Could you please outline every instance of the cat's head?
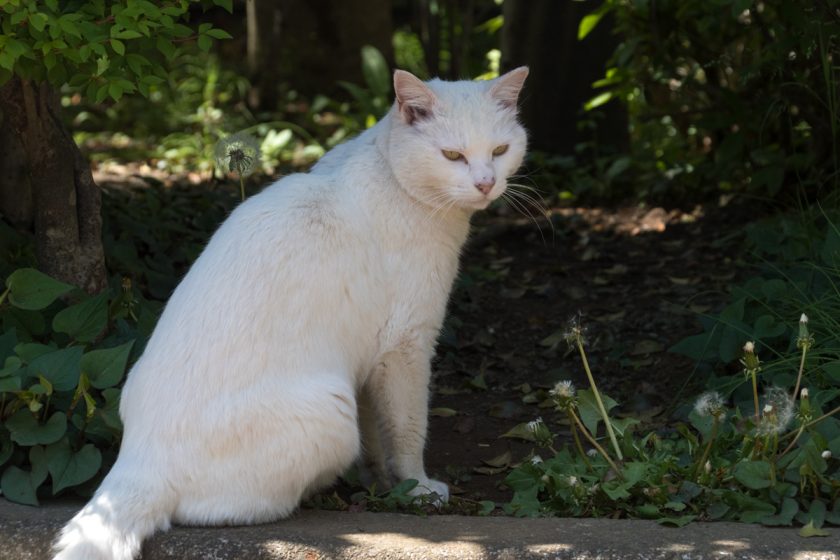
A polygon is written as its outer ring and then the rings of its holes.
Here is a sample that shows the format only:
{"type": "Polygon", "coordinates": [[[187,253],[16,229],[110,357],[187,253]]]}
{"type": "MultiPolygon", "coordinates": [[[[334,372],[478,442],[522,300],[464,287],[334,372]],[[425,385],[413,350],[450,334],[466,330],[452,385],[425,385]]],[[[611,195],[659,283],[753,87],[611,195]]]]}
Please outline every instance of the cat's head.
{"type": "Polygon", "coordinates": [[[447,82],[435,79],[425,83],[408,72],[397,70],[394,75],[395,103],[391,113],[392,124],[388,140],[388,159],[400,184],[414,197],[434,208],[458,207],[470,211],[485,208],[505,191],[508,177],[518,169],[525,154],[527,139],[525,130],[517,120],[517,100],[528,73],[527,67],[519,67],[491,81],[467,81],[447,82]]]}

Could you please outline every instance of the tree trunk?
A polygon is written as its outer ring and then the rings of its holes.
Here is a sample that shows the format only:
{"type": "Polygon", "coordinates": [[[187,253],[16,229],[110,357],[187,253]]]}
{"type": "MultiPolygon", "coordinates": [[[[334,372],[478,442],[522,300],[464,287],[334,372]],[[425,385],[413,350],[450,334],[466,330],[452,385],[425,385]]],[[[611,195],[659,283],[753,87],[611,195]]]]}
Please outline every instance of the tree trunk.
{"type": "Polygon", "coordinates": [[[622,105],[613,101],[602,107],[604,116],[598,123],[595,131],[580,131],[577,125],[585,102],[596,95],[591,83],[603,77],[606,64],[620,41],[612,32],[611,18],[605,17],[583,41],[576,39],[580,20],[597,7],[598,3],[549,0],[505,0],[503,5],[504,23],[502,30],[502,71],[526,64],[531,70],[522,103],[522,119],[529,130],[530,143],[534,148],[560,154],[574,154],[576,144],[586,141],[595,141],[598,148],[607,147],[616,151],[625,151],[629,143],[627,113],[622,105]]]}
{"type": "Polygon", "coordinates": [[[24,230],[31,230],[33,221],[33,199],[26,152],[19,138],[12,129],[8,119],[0,110],[0,213],[14,227],[24,230]]]}
{"type": "Polygon", "coordinates": [[[247,0],[246,5],[247,33],[247,60],[251,89],[248,96],[248,103],[253,109],[270,110],[276,109],[278,98],[278,85],[281,80],[281,67],[278,63],[278,54],[281,48],[281,13],[279,4],[273,0],[247,0]]]}
{"type": "Polygon", "coordinates": [[[34,228],[38,266],[44,272],[58,279],[78,286],[91,293],[102,291],[107,281],[101,237],[100,192],[92,177],[89,166],[60,119],[57,95],[47,83],[36,84],[14,77],[0,89],[0,109],[9,121],[10,127],[20,139],[28,157],[30,182],[32,187],[34,228]]]}

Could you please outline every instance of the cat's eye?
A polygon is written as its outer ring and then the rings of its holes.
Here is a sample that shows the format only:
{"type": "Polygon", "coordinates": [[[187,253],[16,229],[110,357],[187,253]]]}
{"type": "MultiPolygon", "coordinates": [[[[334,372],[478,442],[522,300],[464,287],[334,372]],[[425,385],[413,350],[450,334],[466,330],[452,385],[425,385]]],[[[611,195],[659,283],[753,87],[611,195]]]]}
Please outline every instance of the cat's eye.
{"type": "Polygon", "coordinates": [[[448,159],[452,161],[457,161],[465,159],[463,155],[459,152],[452,150],[442,150],[442,154],[448,159]]]}
{"type": "Polygon", "coordinates": [[[500,156],[507,152],[509,147],[507,144],[502,145],[498,146],[492,151],[492,156],[500,156]]]}

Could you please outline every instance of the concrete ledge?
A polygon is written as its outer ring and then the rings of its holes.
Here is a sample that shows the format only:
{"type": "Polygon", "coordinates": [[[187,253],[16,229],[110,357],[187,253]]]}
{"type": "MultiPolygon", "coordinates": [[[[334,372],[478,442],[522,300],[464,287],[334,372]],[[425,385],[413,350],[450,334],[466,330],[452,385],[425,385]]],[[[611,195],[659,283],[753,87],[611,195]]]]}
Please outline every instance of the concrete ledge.
{"type": "MultiPolygon", "coordinates": [[[[150,539],[144,548],[143,560],[252,560],[401,559],[436,560],[533,559],[629,560],[674,559],[685,560],[718,559],[771,560],[840,560],[840,529],[834,528],[830,537],[802,539],[794,528],[769,528],[753,525],[726,523],[696,523],[681,529],[665,528],[653,522],[634,520],[580,519],[530,519],[435,516],[424,518],[407,515],[316,511],[303,511],[291,519],[276,523],[246,527],[196,528],[179,527],[150,539]]],[[[58,529],[76,512],[80,505],[53,504],[37,508],[15,505],[0,498],[0,560],[44,559],[49,557],[49,546],[58,529]]]]}

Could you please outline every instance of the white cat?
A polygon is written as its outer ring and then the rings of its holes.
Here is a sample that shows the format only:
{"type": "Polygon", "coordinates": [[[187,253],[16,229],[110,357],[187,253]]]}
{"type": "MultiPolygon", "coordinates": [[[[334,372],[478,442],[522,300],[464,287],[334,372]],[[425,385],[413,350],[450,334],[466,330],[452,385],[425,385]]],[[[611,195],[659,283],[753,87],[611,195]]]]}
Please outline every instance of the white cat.
{"type": "Polygon", "coordinates": [[[330,483],[364,451],[380,476],[419,480],[417,491],[448,499],[447,484],[428,478],[423,464],[431,358],[473,212],[484,208],[506,190],[506,179],[519,168],[526,148],[526,133],[517,120],[516,100],[529,70],[523,66],[489,82],[424,82],[404,71],[394,72],[396,103],[375,127],[329,152],[309,173],[289,175],[239,206],[221,226],[170,299],[143,354],[128,375],[119,409],[125,426],[119,458],[90,502],[64,528],[56,545],[56,560],[129,560],[139,553],[143,539],[173,522],[185,524],[247,524],[287,517],[307,494],[330,483]]]}

